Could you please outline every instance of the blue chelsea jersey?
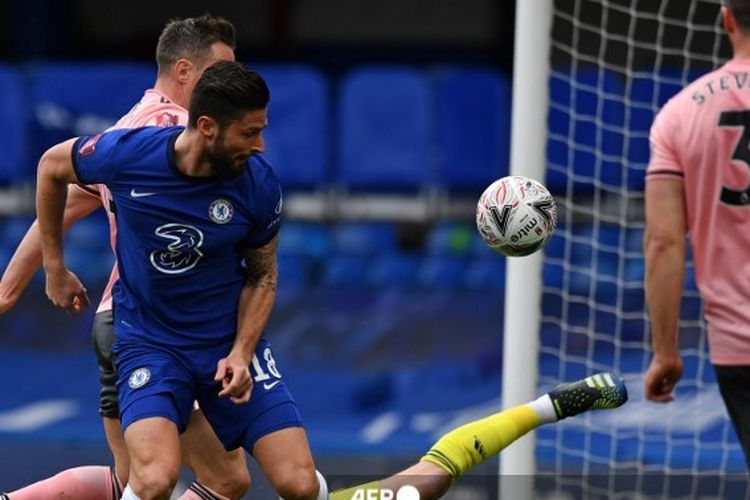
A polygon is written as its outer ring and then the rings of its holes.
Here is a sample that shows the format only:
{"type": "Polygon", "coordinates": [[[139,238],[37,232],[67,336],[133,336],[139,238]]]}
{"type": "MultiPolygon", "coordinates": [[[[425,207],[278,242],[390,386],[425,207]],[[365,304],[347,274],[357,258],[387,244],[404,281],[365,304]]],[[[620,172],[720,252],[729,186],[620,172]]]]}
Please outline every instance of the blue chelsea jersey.
{"type": "Polygon", "coordinates": [[[189,346],[230,341],[235,337],[238,300],[245,281],[243,249],[262,247],[279,232],[282,201],[280,186],[271,166],[260,155],[251,157],[243,174],[233,179],[187,177],[177,169],[174,159],[174,144],[183,127],[162,128],[148,127],[130,130],[116,130],[92,137],[80,137],[73,147],[73,164],[80,182],[87,184],[104,183],[112,193],[117,224],[117,255],[120,277],[113,294],[117,338],[136,339],[171,346],[189,346]]]}

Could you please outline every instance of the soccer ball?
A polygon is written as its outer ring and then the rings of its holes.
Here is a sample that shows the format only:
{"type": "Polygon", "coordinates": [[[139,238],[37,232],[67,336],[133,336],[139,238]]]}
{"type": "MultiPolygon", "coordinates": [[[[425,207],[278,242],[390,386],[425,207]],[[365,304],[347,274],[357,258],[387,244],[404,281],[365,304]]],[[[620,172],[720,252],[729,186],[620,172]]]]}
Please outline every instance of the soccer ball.
{"type": "Polygon", "coordinates": [[[498,252],[507,256],[524,256],[534,253],[545,245],[555,230],[557,219],[556,205],[551,193],[540,183],[524,176],[508,176],[495,181],[482,194],[478,202],[476,212],[476,222],[478,230],[485,243],[498,252]]]}

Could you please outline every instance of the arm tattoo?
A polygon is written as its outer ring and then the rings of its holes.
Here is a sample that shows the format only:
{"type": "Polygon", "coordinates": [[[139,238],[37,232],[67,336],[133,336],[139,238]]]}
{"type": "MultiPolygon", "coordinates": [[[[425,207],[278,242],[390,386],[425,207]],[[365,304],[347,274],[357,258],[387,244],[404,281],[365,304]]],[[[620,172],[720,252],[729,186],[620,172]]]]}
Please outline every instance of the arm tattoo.
{"type": "Polygon", "coordinates": [[[277,283],[277,272],[276,251],[278,244],[278,234],[272,240],[262,247],[255,249],[247,249],[245,252],[245,257],[247,269],[247,279],[246,284],[249,286],[276,289],[277,283]]]}

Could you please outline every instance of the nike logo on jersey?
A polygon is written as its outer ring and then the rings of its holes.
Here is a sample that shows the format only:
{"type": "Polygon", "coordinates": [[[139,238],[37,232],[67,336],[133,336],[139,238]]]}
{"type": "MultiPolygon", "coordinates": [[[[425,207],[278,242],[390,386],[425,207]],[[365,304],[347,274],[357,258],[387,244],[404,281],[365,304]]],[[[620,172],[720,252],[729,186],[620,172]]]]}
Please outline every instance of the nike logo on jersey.
{"type": "Polygon", "coordinates": [[[280,198],[275,209],[275,214],[279,215],[281,212],[283,205],[283,198],[280,198]]]}
{"type": "Polygon", "coordinates": [[[278,380],[271,383],[264,383],[263,386],[265,390],[270,390],[282,381],[278,380]]]}
{"type": "Polygon", "coordinates": [[[138,198],[150,196],[157,194],[153,192],[137,192],[134,187],[132,190],[131,188],[130,196],[134,198],[138,198]]]}

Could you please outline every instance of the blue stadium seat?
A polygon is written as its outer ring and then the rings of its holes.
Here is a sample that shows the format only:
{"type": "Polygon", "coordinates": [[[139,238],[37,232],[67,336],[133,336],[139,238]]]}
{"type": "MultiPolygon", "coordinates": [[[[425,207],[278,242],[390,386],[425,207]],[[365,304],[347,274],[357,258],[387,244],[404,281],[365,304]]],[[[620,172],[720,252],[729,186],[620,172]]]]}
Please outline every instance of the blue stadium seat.
{"type": "Polygon", "coordinates": [[[293,222],[283,223],[280,233],[278,252],[280,256],[284,255],[297,256],[307,256],[313,258],[320,259],[327,255],[331,246],[331,241],[327,225],[322,224],[293,222]]]}
{"type": "Polygon", "coordinates": [[[545,261],[543,265],[542,274],[542,280],[543,286],[557,289],[561,289],[563,285],[564,273],[565,272],[564,265],[560,262],[553,262],[545,261]]]}
{"type": "Polygon", "coordinates": [[[0,218],[0,263],[2,266],[0,269],[4,269],[27,231],[33,222],[33,218],[21,216],[16,217],[0,218]]]}
{"type": "MultiPolygon", "coordinates": [[[[85,285],[89,286],[92,284],[103,284],[107,282],[110,276],[114,262],[114,257],[111,251],[105,251],[93,250],[89,248],[79,248],[72,245],[66,252],[66,262],[69,267],[81,280],[85,285]]],[[[91,299],[96,300],[96,296],[91,299]]]]}
{"type": "Polygon", "coordinates": [[[696,273],[694,264],[686,266],[684,276],[684,289],[687,291],[698,291],[696,279],[696,273]]]}
{"type": "Polygon", "coordinates": [[[645,274],[645,263],[642,257],[636,258],[629,258],[625,260],[624,274],[623,279],[628,284],[635,285],[643,282],[645,274]]]}
{"type": "Polygon", "coordinates": [[[388,223],[346,222],[334,227],[332,233],[332,249],[335,253],[343,255],[373,255],[396,252],[397,247],[397,237],[395,225],[388,223]]]}
{"type": "Polygon", "coordinates": [[[111,253],[110,236],[108,221],[103,211],[100,210],[88,217],[82,219],[73,224],[68,231],[65,237],[65,244],[71,246],[71,248],[96,252],[101,251],[107,253],[111,253]]]}
{"type": "Polygon", "coordinates": [[[508,77],[489,68],[463,68],[443,71],[438,80],[437,95],[437,118],[439,162],[440,168],[439,182],[451,191],[480,193],[493,181],[508,174],[510,146],[511,86],[508,77]]]}
{"type": "Polygon", "coordinates": [[[0,268],[5,269],[10,261],[14,253],[14,249],[8,246],[2,245],[4,246],[0,246],[0,268]]]}
{"type": "MultiPolygon", "coordinates": [[[[625,233],[625,248],[626,254],[623,279],[629,285],[640,285],[643,281],[645,273],[645,264],[643,254],[644,227],[630,227],[625,233]]],[[[688,258],[689,256],[689,246],[688,248],[688,258]]]]}
{"type": "Polygon", "coordinates": [[[473,245],[477,243],[475,240],[481,240],[473,224],[469,224],[448,222],[438,224],[431,229],[427,239],[427,252],[429,255],[438,256],[466,255],[470,253],[473,245]]]}
{"type": "Polygon", "coordinates": [[[392,191],[415,192],[432,180],[431,147],[430,137],[432,124],[432,95],[427,77],[419,71],[404,67],[371,66],[353,71],[345,76],[341,82],[338,116],[338,165],[337,180],[348,189],[362,191],[392,191]]]}
{"type": "Polygon", "coordinates": [[[369,256],[355,255],[344,255],[334,254],[324,261],[324,266],[321,279],[321,285],[329,287],[361,287],[365,285],[367,273],[371,260],[369,256]]]}
{"type": "Polygon", "coordinates": [[[625,229],[618,224],[614,223],[602,222],[597,226],[596,237],[596,241],[598,245],[608,250],[619,250],[621,245],[620,242],[624,241],[626,234],[625,229]]]}
{"type": "Polygon", "coordinates": [[[330,160],[330,116],[329,84],[325,77],[314,68],[301,65],[273,65],[271,66],[258,66],[257,69],[267,82],[271,91],[271,98],[268,111],[269,122],[264,134],[266,150],[265,155],[273,166],[285,190],[313,190],[323,184],[330,182],[328,167],[330,160]]]}
{"type": "Polygon", "coordinates": [[[564,231],[559,226],[558,228],[547,243],[543,248],[545,258],[558,259],[565,259],[566,239],[564,231]]]}
{"type": "Polygon", "coordinates": [[[419,286],[428,289],[452,289],[459,288],[464,285],[465,276],[468,270],[469,259],[450,255],[433,255],[424,258],[420,266],[417,279],[419,286]]]}
{"type": "MultiPolygon", "coordinates": [[[[34,217],[20,216],[0,219],[0,255],[3,260],[2,269],[4,269],[24,236],[34,221],[34,217]]],[[[34,275],[32,283],[43,284],[44,280],[43,271],[39,271],[34,275]]]]}
{"type": "Polygon", "coordinates": [[[645,310],[645,295],[643,289],[639,287],[630,287],[622,289],[622,301],[621,306],[622,312],[641,312],[645,310]]]}
{"type": "Polygon", "coordinates": [[[279,255],[277,264],[279,276],[279,284],[280,288],[295,287],[303,287],[310,284],[311,280],[311,261],[307,257],[300,255],[279,255]]]}
{"type": "Polygon", "coordinates": [[[649,160],[650,151],[648,136],[651,125],[655,116],[654,109],[660,109],[669,99],[684,87],[683,78],[692,81],[712,68],[701,70],[696,69],[683,76],[682,68],[666,66],[659,69],[650,69],[646,68],[639,71],[630,79],[629,92],[629,131],[627,143],[627,185],[629,190],[643,190],[645,186],[645,170],[649,160]]]}
{"type": "Polygon", "coordinates": [[[34,221],[34,217],[19,216],[1,219],[2,223],[1,227],[2,235],[1,242],[3,246],[8,245],[12,246],[14,250],[22,239],[34,221]]]}
{"type": "Polygon", "coordinates": [[[643,227],[631,227],[627,229],[625,237],[625,248],[626,252],[631,253],[642,253],[643,249],[643,245],[644,231],[643,227]]]}
{"type": "Polygon", "coordinates": [[[473,257],[481,259],[485,258],[489,259],[496,258],[501,254],[494,250],[488,245],[484,241],[479,234],[478,230],[476,230],[476,226],[473,226],[473,234],[470,239],[470,250],[473,257]]]}
{"type": "Polygon", "coordinates": [[[33,129],[35,142],[32,147],[37,158],[45,150],[56,143],[78,135],[98,133],[111,126],[141,98],[145,90],[153,86],[156,76],[155,70],[150,64],[104,63],[99,64],[66,62],[68,63],[39,63],[29,67],[31,97],[35,115],[33,129]]]}
{"type": "Polygon", "coordinates": [[[78,221],[69,229],[65,236],[66,258],[71,268],[84,282],[101,283],[108,281],[114,262],[114,257],[110,245],[108,221],[103,211],[98,211],[91,215],[78,221]]]}
{"type": "Polygon", "coordinates": [[[505,280],[506,258],[496,254],[485,258],[480,258],[470,263],[464,277],[464,286],[470,289],[481,290],[505,290],[505,280]]]}
{"type": "Polygon", "coordinates": [[[330,234],[330,249],[329,256],[322,260],[323,269],[321,281],[323,285],[336,287],[359,286],[386,286],[390,280],[394,279],[391,272],[398,264],[390,261],[379,264],[379,270],[374,271],[373,262],[383,255],[392,255],[397,254],[397,235],[395,226],[391,223],[349,222],[345,222],[332,227],[330,234]]]}
{"type": "Polygon", "coordinates": [[[0,136],[0,183],[7,184],[22,181],[34,180],[36,172],[36,159],[28,156],[29,140],[29,133],[27,109],[27,101],[20,73],[12,67],[0,64],[0,114],[7,125],[0,136]]]}
{"type": "Polygon", "coordinates": [[[388,252],[375,257],[367,273],[367,284],[374,287],[389,288],[407,288],[415,286],[417,282],[417,270],[419,267],[419,256],[413,253],[392,253],[388,252]]]}
{"type": "Polygon", "coordinates": [[[545,184],[554,193],[566,192],[569,184],[575,192],[591,192],[596,188],[619,190],[623,179],[623,170],[620,160],[623,149],[625,112],[624,85],[619,77],[605,70],[593,68],[579,68],[574,72],[555,72],[550,79],[550,105],[548,117],[549,138],[547,147],[548,167],[545,184]],[[594,180],[600,183],[595,187],[594,180]]]}
{"type": "Polygon", "coordinates": [[[703,318],[703,303],[701,297],[696,295],[697,296],[682,296],[680,315],[682,319],[695,321],[703,318]]]}
{"type": "Polygon", "coordinates": [[[630,109],[630,134],[627,144],[627,158],[628,188],[635,190],[643,190],[645,185],[645,170],[649,160],[650,152],[648,134],[655,115],[654,110],[659,108],[673,95],[681,89],[681,72],[675,68],[666,69],[663,73],[655,70],[638,72],[631,80],[629,89],[630,109]]]}
{"type": "Polygon", "coordinates": [[[592,234],[592,238],[596,238],[596,267],[595,271],[598,276],[606,276],[612,278],[618,277],[621,254],[621,241],[625,241],[625,230],[616,224],[603,223],[597,226],[596,232],[592,234]]]}
{"type": "MultiPolygon", "coordinates": [[[[664,66],[658,69],[650,68],[643,68],[634,74],[630,80],[630,99],[635,102],[648,105],[652,108],[660,108],[673,96],[683,88],[685,84],[691,82],[712,69],[708,67],[702,68],[693,68],[684,75],[682,67],[664,66]]],[[[640,127],[634,127],[631,120],[631,127],[640,130],[648,130],[651,122],[640,122],[640,127]]]]}
{"type": "Polygon", "coordinates": [[[568,236],[570,240],[570,263],[576,271],[598,276],[617,277],[620,257],[620,240],[622,232],[619,226],[614,224],[602,224],[595,227],[586,225],[575,226],[568,236]]]}

